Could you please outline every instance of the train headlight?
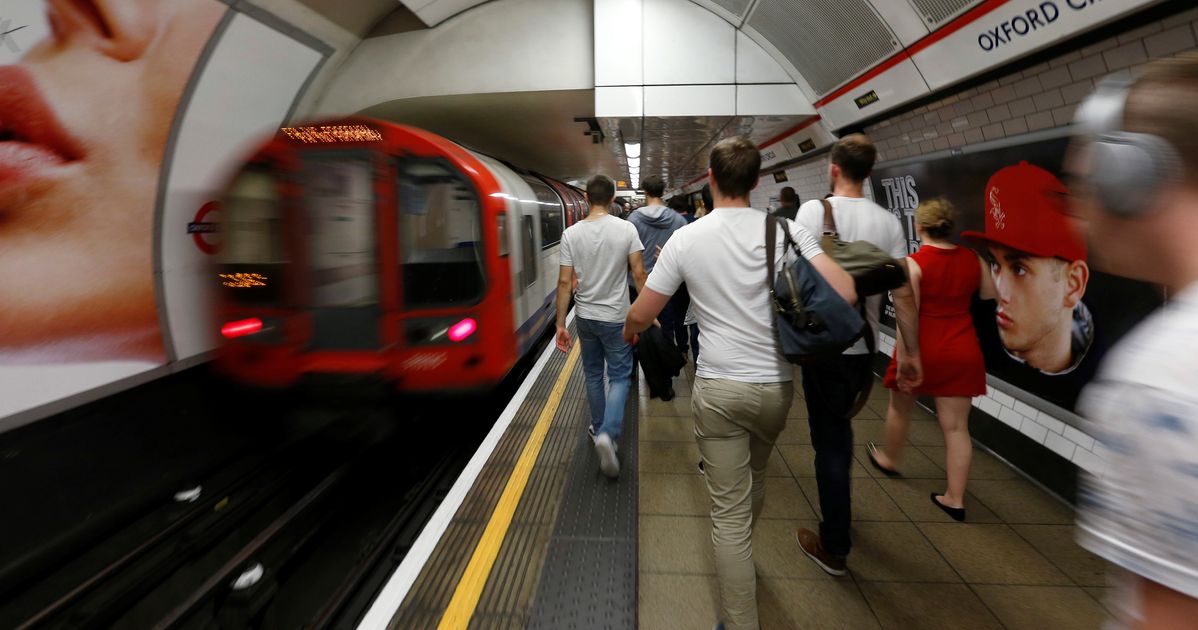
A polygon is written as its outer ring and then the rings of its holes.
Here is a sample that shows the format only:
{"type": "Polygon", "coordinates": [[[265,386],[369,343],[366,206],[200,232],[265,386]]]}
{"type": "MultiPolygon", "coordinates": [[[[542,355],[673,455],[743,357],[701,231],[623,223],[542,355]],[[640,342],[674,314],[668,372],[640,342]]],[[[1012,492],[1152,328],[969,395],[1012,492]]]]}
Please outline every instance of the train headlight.
{"type": "Polygon", "coordinates": [[[405,325],[405,335],[408,346],[446,345],[471,342],[479,327],[478,321],[473,317],[465,317],[458,316],[446,318],[426,318],[408,320],[405,325]]]}
{"type": "Polygon", "coordinates": [[[257,318],[249,318],[225,323],[221,329],[222,336],[229,339],[250,335],[260,332],[263,328],[263,323],[261,319],[257,318]]]}

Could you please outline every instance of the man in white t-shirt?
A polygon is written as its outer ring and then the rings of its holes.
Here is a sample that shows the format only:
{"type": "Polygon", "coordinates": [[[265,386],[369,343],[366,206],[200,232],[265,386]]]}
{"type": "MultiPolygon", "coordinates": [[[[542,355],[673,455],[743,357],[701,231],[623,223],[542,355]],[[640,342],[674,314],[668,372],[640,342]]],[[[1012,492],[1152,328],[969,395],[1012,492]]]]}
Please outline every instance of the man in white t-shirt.
{"type": "Polygon", "coordinates": [[[630,272],[638,289],[644,286],[643,247],[636,229],[632,224],[611,216],[608,210],[615,192],[614,181],[598,174],[587,183],[587,194],[590,207],[588,216],[567,229],[561,238],[559,279],[556,298],[557,320],[556,345],[563,352],[570,350],[571,339],[565,324],[572,288],[572,278],[577,277],[576,318],[591,418],[588,430],[593,440],[603,473],[613,478],[619,475],[619,463],[616,451],[621,432],[625,407],[634,365],[631,347],[621,339],[622,325],[629,307],[626,279],[630,272]],[[603,384],[605,364],[607,387],[603,384]]]}
{"type": "Polygon", "coordinates": [[[1108,80],[1100,83],[1098,92],[1079,107],[1079,129],[1089,134],[1070,151],[1077,214],[1085,218],[1093,249],[1112,272],[1169,287],[1169,302],[1122,339],[1103,361],[1097,376],[1084,390],[1079,406],[1105,460],[1105,472],[1083,475],[1079,497],[1079,544],[1112,563],[1114,589],[1108,606],[1115,614],[1114,628],[1194,628],[1198,615],[1198,246],[1198,116],[1192,107],[1198,96],[1198,53],[1146,65],[1134,81],[1108,80]]]}
{"type": "MultiPolygon", "coordinates": [[[[818,534],[802,527],[796,533],[801,550],[829,574],[845,574],[845,560],[851,548],[850,526],[851,520],[850,467],[853,461],[853,438],[850,412],[859,392],[874,378],[867,344],[863,338],[839,357],[802,370],[802,381],[815,457],[815,467],[822,517],[818,534]]],[[[851,134],[839,140],[831,150],[829,171],[833,195],[829,199],[836,228],[841,240],[848,242],[863,240],[872,243],[898,260],[906,259],[906,238],[899,220],[891,213],[864,197],[864,182],[876,161],[876,148],[864,134],[851,134]]],[[[911,291],[895,293],[896,316],[904,333],[905,363],[918,362],[918,333],[906,326],[917,325],[918,318],[911,291]]],[[[799,207],[796,222],[810,232],[821,235],[824,227],[824,206],[820,200],[811,200],[799,207]]],[[[876,348],[881,298],[879,294],[865,299],[866,318],[871,328],[876,348]]]]}
{"type": "MultiPolygon", "coordinates": [[[[711,188],[715,209],[703,219],[678,229],[664,247],[642,292],[630,309],[624,329],[625,341],[647,328],[682,283],[687,283],[703,349],[698,359],[692,401],[696,436],[705,467],[706,481],[711,498],[712,535],[726,629],[758,629],[751,537],[752,526],[763,508],[766,465],[777,437],[784,427],[793,396],[793,367],[778,352],[766,282],[765,221],[774,219],[764,211],[749,207],[749,193],[757,183],[761,160],[758,148],[745,137],[724,139],[713,148],[710,159],[711,188]]],[[[851,277],[822,252],[813,234],[791,223],[791,233],[803,256],[851,303],[856,298],[851,277]]],[[[786,253],[781,232],[775,248],[779,267],[786,253]]]]}

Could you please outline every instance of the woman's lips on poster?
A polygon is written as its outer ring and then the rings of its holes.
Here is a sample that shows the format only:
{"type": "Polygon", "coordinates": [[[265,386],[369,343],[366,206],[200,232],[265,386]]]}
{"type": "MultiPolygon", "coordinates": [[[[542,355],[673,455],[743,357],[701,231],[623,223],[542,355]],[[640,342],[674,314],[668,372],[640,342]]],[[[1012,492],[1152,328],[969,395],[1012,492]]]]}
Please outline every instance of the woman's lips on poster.
{"type": "Polygon", "coordinates": [[[1014,325],[1014,321],[1002,311],[1000,310],[996,312],[996,320],[997,324],[1000,328],[1005,330],[1009,329],[1014,325]]]}
{"type": "Polygon", "coordinates": [[[0,186],[8,187],[51,177],[56,169],[81,158],[83,154],[76,140],[68,134],[38,88],[32,75],[19,65],[0,66],[0,186]]]}

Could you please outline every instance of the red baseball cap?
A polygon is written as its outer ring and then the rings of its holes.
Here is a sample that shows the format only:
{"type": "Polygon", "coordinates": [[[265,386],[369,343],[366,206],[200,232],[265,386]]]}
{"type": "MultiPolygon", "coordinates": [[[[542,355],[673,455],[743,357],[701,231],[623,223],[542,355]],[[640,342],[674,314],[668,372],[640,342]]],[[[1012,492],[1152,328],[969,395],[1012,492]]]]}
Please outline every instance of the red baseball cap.
{"type": "Polygon", "coordinates": [[[1083,238],[1071,224],[1065,212],[1068,190],[1060,180],[1047,170],[1023,161],[1016,165],[1005,167],[993,174],[987,184],[985,194],[985,233],[967,231],[962,233],[962,239],[991,242],[1036,256],[1061,258],[1070,261],[1087,259],[1087,250],[1083,238]]]}

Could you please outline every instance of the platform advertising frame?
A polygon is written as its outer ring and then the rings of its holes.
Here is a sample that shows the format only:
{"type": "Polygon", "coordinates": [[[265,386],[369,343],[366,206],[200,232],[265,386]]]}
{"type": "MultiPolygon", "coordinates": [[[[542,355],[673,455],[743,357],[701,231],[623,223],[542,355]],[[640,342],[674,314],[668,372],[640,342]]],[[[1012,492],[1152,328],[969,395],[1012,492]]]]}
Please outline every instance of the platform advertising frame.
{"type": "MultiPolygon", "coordinates": [[[[972,248],[989,266],[1000,292],[996,301],[973,300],[971,312],[989,376],[1026,394],[1024,401],[1050,413],[1061,409],[1074,414],[1081,389],[1093,378],[1105,352],[1164,301],[1164,288],[1123,277],[1102,262],[1102,252],[1086,245],[1076,220],[1067,215],[1068,200],[1052,198],[1068,194],[1063,165],[1070,138],[1067,131],[1059,129],[878,165],[870,176],[875,201],[901,220],[911,253],[921,246],[915,231],[915,210],[921,201],[940,198],[950,201],[958,212],[952,241],[972,248]],[[1053,351],[1047,350],[1050,339],[1067,339],[1053,351]],[[1013,199],[1036,199],[1035,194],[1045,201],[1012,203],[1013,199]]],[[[893,304],[885,302],[881,316],[882,325],[894,329],[893,304]]]]}
{"type": "Polygon", "coordinates": [[[0,118],[21,138],[9,142],[0,156],[0,433],[202,361],[215,344],[207,294],[191,289],[206,279],[207,262],[219,246],[219,190],[238,158],[287,119],[334,48],[256,6],[235,7],[223,0],[172,0],[126,12],[116,3],[99,6],[94,13],[44,0],[6,0],[0,11],[0,118]],[[244,61],[265,56],[267,62],[284,59],[285,68],[244,61]]]}

